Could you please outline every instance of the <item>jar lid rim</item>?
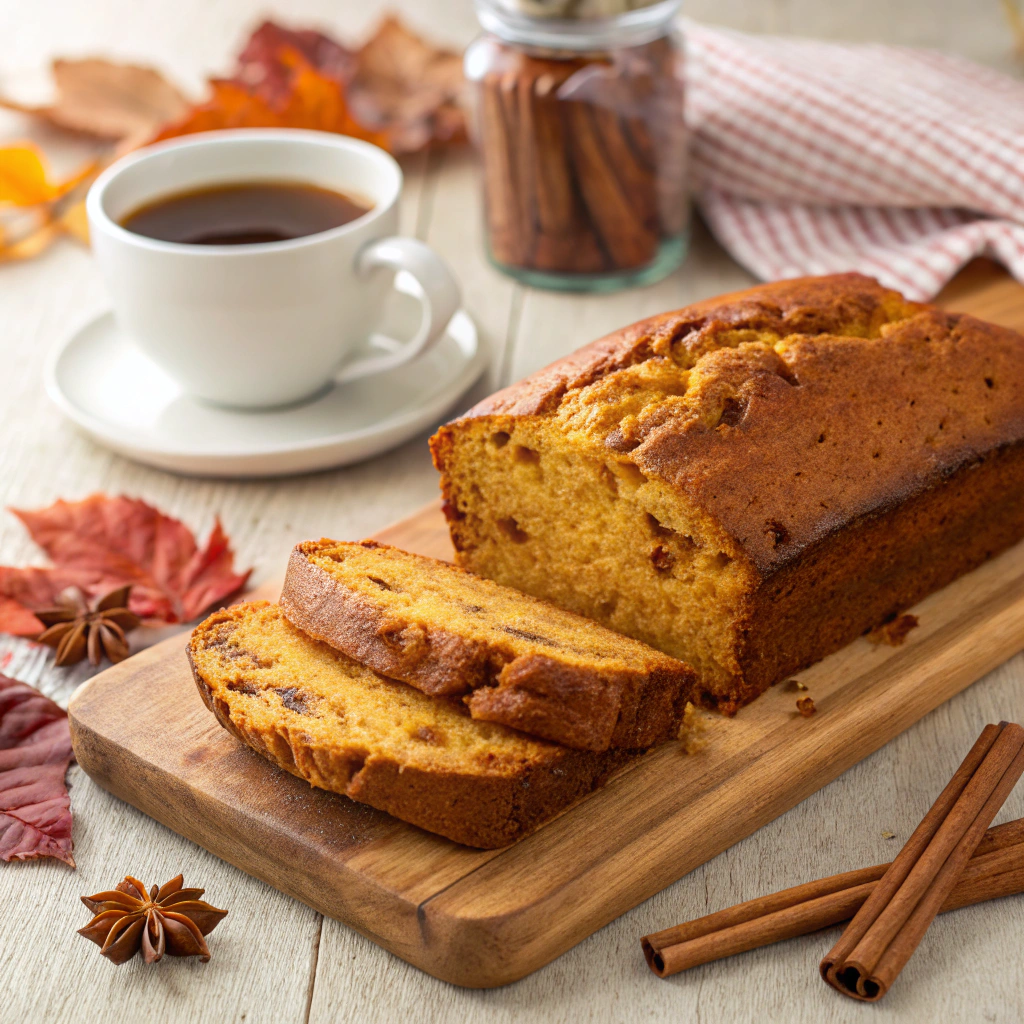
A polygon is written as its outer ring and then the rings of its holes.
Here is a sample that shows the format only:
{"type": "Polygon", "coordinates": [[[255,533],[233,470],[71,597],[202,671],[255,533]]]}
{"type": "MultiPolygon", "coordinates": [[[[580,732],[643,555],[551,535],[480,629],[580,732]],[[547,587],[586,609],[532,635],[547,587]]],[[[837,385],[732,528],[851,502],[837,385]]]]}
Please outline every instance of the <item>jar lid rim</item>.
{"type": "Polygon", "coordinates": [[[572,50],[611,49],[644,44],[662,36],[680,9],[683,0],[664,0],[617,15],[580,19],[533,16],[512,12],[494,0],[474,0],[477,16],[482,27],[505,41],[551,48],[572,50]]]}

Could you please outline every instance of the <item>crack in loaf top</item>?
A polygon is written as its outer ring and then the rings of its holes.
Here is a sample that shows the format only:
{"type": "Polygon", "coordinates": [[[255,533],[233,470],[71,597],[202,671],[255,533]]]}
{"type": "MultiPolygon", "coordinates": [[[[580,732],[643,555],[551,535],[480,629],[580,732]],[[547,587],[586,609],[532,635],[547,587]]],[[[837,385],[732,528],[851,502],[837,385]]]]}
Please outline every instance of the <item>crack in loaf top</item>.
{"type": "Polygon", "coordinates": [[[587,452],[630,460],[643,472],[679,488],[714,520],[763,574],[777,570],[810,544],[867,513],[884,511],[992,450],[1024,439],[1024,339],[1015,331],[911,301],[860,274],[783,281],[716,298],[640,322],[597,341],[476,405],[463,419],[493,415],[540,417],[587,452]]]}

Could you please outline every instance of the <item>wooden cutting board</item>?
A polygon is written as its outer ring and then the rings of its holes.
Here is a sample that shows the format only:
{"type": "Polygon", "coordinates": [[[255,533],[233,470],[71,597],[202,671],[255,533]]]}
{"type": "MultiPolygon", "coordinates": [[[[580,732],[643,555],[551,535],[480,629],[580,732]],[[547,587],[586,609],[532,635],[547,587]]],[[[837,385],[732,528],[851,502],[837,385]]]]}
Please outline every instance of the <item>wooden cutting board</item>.
{"type": "MultiPolygon", "coordinates": [[[[95,677],[77,692],[68,708],[78,762],[97,783],[236,866],[354,928],[385,948],[435,976],[464,986],[492,987],[516,980],[549,962],[599,928],[798,803],[1024,647],[1024,542],[913,608],[920,622],[899,648],[862,639],[797,676],[807,691],[782,683],[732,719],[705,715],[704,749],[687,755],[678,743],[664,744],[621,772],[604,787],[523,840],[501,851],[468,849],[335,795],[315,790],[263,760],[221,729],[202,703],[186,666],[183,637],[172,638],[95,677]],[[811,695],[818,712],[808,719],[796,713],[796,698],[811,695]]],[[[1024,290],[990,268],[973,266],[951,286],[950,306],[1024,328],[1024,290]]],[[[446,525],[436,504],[378,535],[380,539],[429,555],[451,557],[446,525]]]]}

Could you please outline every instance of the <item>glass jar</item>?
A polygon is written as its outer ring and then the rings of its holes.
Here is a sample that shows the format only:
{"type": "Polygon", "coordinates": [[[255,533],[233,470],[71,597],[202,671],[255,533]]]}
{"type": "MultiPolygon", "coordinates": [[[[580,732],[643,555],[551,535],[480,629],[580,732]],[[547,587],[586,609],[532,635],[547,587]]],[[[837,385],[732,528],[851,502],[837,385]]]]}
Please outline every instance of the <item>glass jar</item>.
{"type": "Polygon", "coordinates": [[[689,232],[686,131],[684,122],[681,41],[672,24],[681,0],[667,0],[636,7],[636,0],[588,0],[599,10],[635,7],[622,13],[586,17],[587,0],[475,0],[483,33],[466,50],[465,69],[472,100],[472,131],[482,159],[486,234],[490,259],[499,269],[528,284],[562,290],[605,291],[654,282],[678,267],[686,254],[689,232]],[[573,17],[547,17],[551,9],[576,11],[573,17]]]}

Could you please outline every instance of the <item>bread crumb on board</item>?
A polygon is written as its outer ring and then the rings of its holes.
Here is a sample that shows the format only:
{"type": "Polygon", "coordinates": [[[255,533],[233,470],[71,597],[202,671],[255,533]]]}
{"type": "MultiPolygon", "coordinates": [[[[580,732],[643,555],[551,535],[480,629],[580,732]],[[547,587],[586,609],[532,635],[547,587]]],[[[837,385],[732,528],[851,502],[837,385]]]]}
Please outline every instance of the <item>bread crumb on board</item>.
{"type": "Polygon", "coordinates": [[[920,624],[917,616],[910,614],[902,614],[868,632],[867,639],[875,645],[885,644],[894,647],[901,646],[905,641],[909,633],[920,624]]]}
{"type": "Polygon", "coordinates": [[[709,739],[706,735],[708,727],[708,715],[703,712],[691,702],[687,702],[677,737],[681,741],[683,752],[688,755],[693,755],[704,749],[709,744],[709,739]]]}
{"type": "Polygon", "coordinates": [[[797,700],[796,705],[799,714],[804,717],[810,717],[815,714],[817,710],[813,699],[809,697],[805,697],[797,700]]]}

